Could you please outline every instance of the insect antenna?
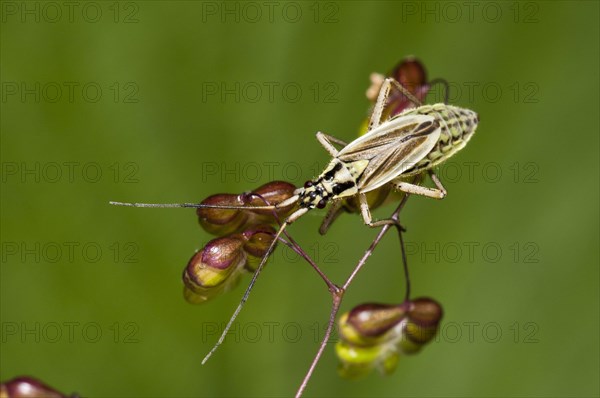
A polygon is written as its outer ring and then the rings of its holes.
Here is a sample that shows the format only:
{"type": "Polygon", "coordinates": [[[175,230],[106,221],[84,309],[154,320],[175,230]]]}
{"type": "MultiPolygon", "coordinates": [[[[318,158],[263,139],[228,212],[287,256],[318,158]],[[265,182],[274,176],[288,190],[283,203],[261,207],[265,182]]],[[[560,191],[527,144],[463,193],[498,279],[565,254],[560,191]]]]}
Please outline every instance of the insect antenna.
{"type": "MultiPolygon", "coordinates": [[[[226,209],[253,210],[275,210],[286,206],[281,206],[281,204],[275,205],[254,206],[246,205],[213,205],[197,203],[136,203],[124,202],[110,201],[109,204],[117,206],[134,207],[159,208],[203,208],[226,209]]],[[[290,199],[297,197],[294,194],[290,199]]]]}
{"type": "Polygon", "coordinates": [[[285,231],[287,226],[307,212],[308,208],[302,208],[298,209],[288,216],[285,221],[281,222],[277,214],[277,210],[291,205],[297,202],[299,196],[297,192],[295,194],[281,202],[273,205],[258,193],[249,193],[247,198],[256,197],[263,201],[266,205],[227,205],[192,203],[146,203],[124,202],[110,201],[109,204],[117,206],[157,208],[201,208],[224,209],[251,210],[271,210],[275,219],[280,226],[260,263],[256,269],[250,282],[239,304],[228,322],[216,344],[211,349],[202,361],[204,365],[220,345],[221,345],[234,322],[243,307],[261,272],[279,240],[283,240],[285,244],[291,244],[298,253],[307,260],[325,281],[329,285],[333,285],[316,265],[293,239],[285,231]],[[285,242],[280,236],[284,233],[290,242],[285,242]]]}
{"type": "Polygon", "coordinates": [[[444,89],[444,94],[443,99],[444,97],[444,103],[447,104],[449,100],[449,97],[450,89],[448,81],[442,78],[437,78],[432,80],[428,83],[430,88],[434,87],[436,85],[442,85],[444,89]]]}

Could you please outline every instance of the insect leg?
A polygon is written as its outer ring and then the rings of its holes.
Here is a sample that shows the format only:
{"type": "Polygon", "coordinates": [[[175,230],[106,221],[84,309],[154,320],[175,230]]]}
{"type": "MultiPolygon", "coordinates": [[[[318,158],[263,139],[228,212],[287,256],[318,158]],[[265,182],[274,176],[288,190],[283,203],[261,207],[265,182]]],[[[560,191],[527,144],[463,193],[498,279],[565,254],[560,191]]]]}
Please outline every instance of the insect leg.
{"type": "Polygon", "coordinates": [[[366,195],[363,193],[359,193],[360,208],[364,223],[368,226],[372,228],[380,227],[386,225],[393,225],[399,227],[402,231],[406,230],[400,225],[399,221],[391,218],[374,221],[372,221],[372,218],[366,195]]]}
{"type": "Polygon", "coordinates": [[[346,142],[335,137],[326,134],[319,131],[315,134],[317,139],[320,143],[333,157],[337,157],[338,151],[333,144],[337,144],[342,146],[346,146],[347,144],[346,142]]]}
{"type": "Polygon", "coordinates": [[[420,100],[416,98],[413,94],[400,83],[394,79],[393,78],[389,78],[394,87],[395,88],[399,91],[409,100],[414,104],[417,106],[421,106],[422,104],[420,100]]]}
{"type": "Polygon", "coordinates": [[[429,172],[430,177],[436,186],[443,195],[442,197],[444,197],[446,196],[447,192],[445,188],[435,173],[431,170],[429,172]]]}
{"type": "Polygon", "coordinates": [[[323,220],[319,229],[319,233],[322,235],[325,235],[332,224],[343,211],[342,206],[342,200],[335,200],[331,205],[324,219],[323,220]]]}
{"type": "Polygon", "coordinates": [[[443,199],[446,195],[446,191],[441,184],[438,186],[439,180],[437,180],[436,185],[438,188],[430,188],[422,186],[409,183],[404,181],[398,180],[393,180],[392,185],[397,189],[404,192],[417,195],[420,195],[436,199],[443,199]]]}
{"type": "Polygon", "coordinates": [[[381,117],[389,96],[389,92],[391,87],[391,78],[386,78],[383,82],[379,91],[371,116],[368,127],[368,131],[378,126],[381,122],[381,117]]]}
{"type": "Polygon", "coordinates": [[[368,130],[378,126],[381,122],[381,118],[389,96],[390,90],[394,88],[399,91],[407,98],[417,106],[423,105],[418,99],[396,80],[388,77],[384,81],[379,92],[370,120],[368,130]]]}

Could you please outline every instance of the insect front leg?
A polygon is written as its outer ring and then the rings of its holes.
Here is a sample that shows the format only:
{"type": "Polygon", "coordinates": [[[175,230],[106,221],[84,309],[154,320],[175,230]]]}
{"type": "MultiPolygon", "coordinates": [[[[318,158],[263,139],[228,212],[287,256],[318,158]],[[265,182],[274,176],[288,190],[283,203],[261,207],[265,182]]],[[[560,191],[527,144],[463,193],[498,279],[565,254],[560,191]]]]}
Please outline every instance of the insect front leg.
{"type": "Polygon", "coordinates": [[[433,171],[429,171],[430,176],[435,184],[437,188],[430,188],[406,182],[399,179],[392,181],[393,186],[397,189],[404,192],[412,194],[420,195],[436,199],[442,199],[446,196],[447,192],[439,179],[434,173],[433,171]]]}
{"type": "Polygon", "coordinates": [[[319,233],[322,235],[326,234],[330,227],[343,211],[342,204],[342,200],[335,200],[331,205],[324,219],[323,220],[319,229],[319,233]]]}
{"type": "Polygon", "coordinates": [[[338,151],[333,144],[337,144],[344,147],[348,144],[346,142],[335,137],[331,136],[319,131],[315,134],[317,139],[320,143],[333,157],[337,157],[338,151]]]}
{"type": "Polygon", "coordinates": [[[398,227],[403,231],[406,231],[404,227],[400,224],[398,220],[391,219],[385,219],[374,221],[372,221],[372,218],[366,195],[363,193],[359,193],[360,208],[364,223],[368,226],[372,228],[380,227],[386,225],[394,225],[398,227]]]}

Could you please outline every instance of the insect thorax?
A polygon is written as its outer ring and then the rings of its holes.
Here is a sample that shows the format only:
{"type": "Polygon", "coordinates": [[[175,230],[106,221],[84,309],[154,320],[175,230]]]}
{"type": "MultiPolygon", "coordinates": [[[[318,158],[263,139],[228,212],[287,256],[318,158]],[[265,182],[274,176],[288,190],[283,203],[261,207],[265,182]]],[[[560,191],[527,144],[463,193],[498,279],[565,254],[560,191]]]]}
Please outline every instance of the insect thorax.
{"type": "Polygon", "coordinates": [[[364,169],[369,161],[357,162],[347,164],[334,157],[318,178],[305,183],[303,191],[299,193],[299,203],[301,207],[312,208],[324,208],[329,200],[354,195],[358,193],[356,185],[356,179],[364,169]]]}
{"type": "Polygon", "coordinates": [[[411,114],[420,114],[433,116],[440,125],[441,131],[439,139],[437,143],[429,153],[411,169],[405,171],[402,175],[409,176],[414,175],[435,167],[449,158],[464,147],[475,131],[479,121],[477,113],[467,109],[441,103],[432,105],[425,105],[405,111],[395,117],[400,117],[411,114]]]}

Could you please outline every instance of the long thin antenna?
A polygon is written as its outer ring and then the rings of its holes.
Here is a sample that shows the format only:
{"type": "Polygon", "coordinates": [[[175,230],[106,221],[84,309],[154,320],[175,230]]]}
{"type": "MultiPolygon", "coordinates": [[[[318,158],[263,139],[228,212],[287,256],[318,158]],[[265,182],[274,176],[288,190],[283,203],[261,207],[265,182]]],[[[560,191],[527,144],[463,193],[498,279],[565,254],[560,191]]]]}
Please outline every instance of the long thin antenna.
{"type": "Polygon", "coordinates": [[[257,210],[272,210],[279,208],[275,205],[253,206],[241,205],[212,205],[197,203],[165,203],[161,204],[155,203],[134,203],[110,201],[109,205],[132,207],[161,208],[200,208],[223,209],[257,210]]]}

